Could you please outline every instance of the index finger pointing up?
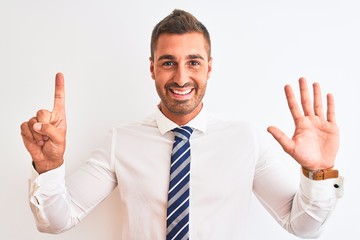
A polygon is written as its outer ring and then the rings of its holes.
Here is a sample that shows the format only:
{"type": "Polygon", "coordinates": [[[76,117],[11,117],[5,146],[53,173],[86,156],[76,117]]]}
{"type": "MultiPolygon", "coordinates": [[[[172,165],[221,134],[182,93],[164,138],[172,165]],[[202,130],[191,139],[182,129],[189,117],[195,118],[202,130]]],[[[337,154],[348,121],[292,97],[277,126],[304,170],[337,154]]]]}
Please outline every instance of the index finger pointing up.
{"type": "Polygon", "coordinates": [[[54,102],[54,106],[53,111],[56,111],[61,112],[65,111],[65,100],[64,81],[64,77],[62,73],[57,73],[55,79],[55,89],[54,102]]]}

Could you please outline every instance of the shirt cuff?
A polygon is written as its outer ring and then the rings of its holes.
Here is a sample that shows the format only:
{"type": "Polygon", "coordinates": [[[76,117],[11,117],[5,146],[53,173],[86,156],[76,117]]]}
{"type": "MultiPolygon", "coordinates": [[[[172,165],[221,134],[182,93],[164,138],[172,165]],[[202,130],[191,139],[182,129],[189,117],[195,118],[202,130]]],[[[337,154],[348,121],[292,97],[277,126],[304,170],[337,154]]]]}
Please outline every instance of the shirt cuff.
{"type": "Polygon", "coordinates": [[[303,193],[308,199],[316,201],[324,201],[335,198],[341,198],[343,195],[344,187],[344,183],[343,185],[344,179],[340,176],[337,178],[322,180],[312,180],[303,175],[302,171],[301,174],[301,179],[300,183],[301,189],[303,193]]]}
{"type": "Polygon", "coordinates": [[[65,166],[63,163],[61,166],[55,169],[46,172],[39,175],[33,166],[29,182],[29,193],[30,201],[34,204],[41,204],[42,201],[40,200],[39,196],[43,195],[50,196],[58,193],[62,191],[65,186],[65,166]]]}

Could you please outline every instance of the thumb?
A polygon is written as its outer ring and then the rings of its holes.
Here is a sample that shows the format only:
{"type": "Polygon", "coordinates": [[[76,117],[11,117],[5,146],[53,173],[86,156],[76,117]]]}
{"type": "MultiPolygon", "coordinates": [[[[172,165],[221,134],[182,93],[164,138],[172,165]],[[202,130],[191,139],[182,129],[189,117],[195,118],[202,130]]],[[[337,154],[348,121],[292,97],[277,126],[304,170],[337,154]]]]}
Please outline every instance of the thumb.
{"type": "Polygon", "coordinates": [[[43,123],[35,123],[33,127],[34,131],[42,135],[48,136],[55,144],[63,144],[64,140],[63,139],[63,134],[59,128],[57,128],[51,124],[43,123]]]}
{"type": "Polygon", "coordinates": [[[291,152],[293,148],[293,144],[292,140],[287,137],[279,128],[272,126],[271,126],[267,128],[267,130],[275,139],[281,146],[284,150],[285,152],[289,153],[291,152]]]}

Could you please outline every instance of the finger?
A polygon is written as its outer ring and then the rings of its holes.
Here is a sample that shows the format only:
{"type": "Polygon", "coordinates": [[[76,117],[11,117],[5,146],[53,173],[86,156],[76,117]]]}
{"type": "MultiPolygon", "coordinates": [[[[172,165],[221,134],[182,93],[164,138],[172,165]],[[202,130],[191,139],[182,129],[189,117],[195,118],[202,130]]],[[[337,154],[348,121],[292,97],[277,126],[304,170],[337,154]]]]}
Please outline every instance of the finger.
{"type": "Polygon", "coordinates": [[[64,77],[62,73],[57,73],[55,79],[55,90],[54,101],[54,105],[53,112],[57,112],[64,113],[65,111],[65,100],[64,81],[64,77]]]}
{"type": "Polygon", "coordinates": [[[48,136],[55,145],[60,145],[64,144],[64,138],[62,133],[60,129],[57,128],[51,124],[47,123],[38,123],[34,124],[33,128],[37,133],[48,136]]]}
{"type": "Polygon", "coordinates": [[[281,130],[276,127],[272,126],[269,126],[267,130],[275,139],[281,146],[284,150],[286,152],[291,155],[293,151],[293,145],[294,147],[293,141],[284,134],[281,130]]]}
{"type": "Polygon", "coordinates": [[[320,86],[318,83],[314,83],[313,85],[314,101],[314,111],[315,115],[323,119],[324,118],[323,111],[322,100],[320,86]]]}
{"type": "Polygon", "coordinates": [[[336,122],[335,115],[335,102],[334,98],[332,94],[328,94],[327,97],[327,120],[330,122],[334,123],[336,122]]]}
{"type": "Polygon", "coordinates": [[[28,122],[25,122],[21,124],[21,134],[23,141],[24,144],[31,156],[38,156],[38,150],[42,147],[38,145],[33,137],[33,135],[30,129],[29,128],[28,122]]]}
{"type": "MultiPolygon", "coordinates": [[[[50,123],[51,118],[52,114],[52,113],[46,110],[40,110],[37,112],[36,119],[37,117],[37,122],[42,123],[50,123]]],[[[46,141],[50,138],[46,135],[42,135],[42,139],[45,141],[46,141]]]]}
{"type": "Polygon", "coordinates": [[[31,118],[28,122],[28,127],[31,132],[32,135],[35,142],[40,146],[44,145],[43,135],[34,130],[34,125],[38,123],[37,119],[38,118],[35,117],[31,118]]]}
{"type": "Polygon", "coordinates": [[[29,127],[28,122],[23,122],[25,123],[22,123],[20,127],[21,129],[21,134],[25,143],[26,140],[26,142],[30,142],[36,144],[36,142],[31,131],[29,127]]]}
{"type": "Polygon", "coordinates": [[[295,97],[292,89],[290,85],[286,85],[284,89],[289,109],[295,122],[300,118],[302,117],[302,112],[301,112],[295,97]]]}
{"type": "Polygon", "coordinates": [[[305,78],[300,78],[299,80],[300,94],[301,98],[301,102],[303,110],[305,116],[309,116],[313,115],[313,110],[310,96],[309,92],[305,78]]]}

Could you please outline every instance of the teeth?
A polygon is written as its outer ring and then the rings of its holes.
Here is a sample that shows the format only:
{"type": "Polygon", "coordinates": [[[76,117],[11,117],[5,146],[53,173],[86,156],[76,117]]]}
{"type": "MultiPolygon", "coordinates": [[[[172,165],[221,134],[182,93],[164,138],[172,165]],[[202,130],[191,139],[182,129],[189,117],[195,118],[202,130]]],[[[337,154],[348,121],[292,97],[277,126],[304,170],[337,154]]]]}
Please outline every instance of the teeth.
{"type": "Polygon", "coordinates": [[[175,94],[184,95],[189,94],[191,91],[191,89],[189,89],[185,91],[173,90],[172,90],[175,94]]]}

